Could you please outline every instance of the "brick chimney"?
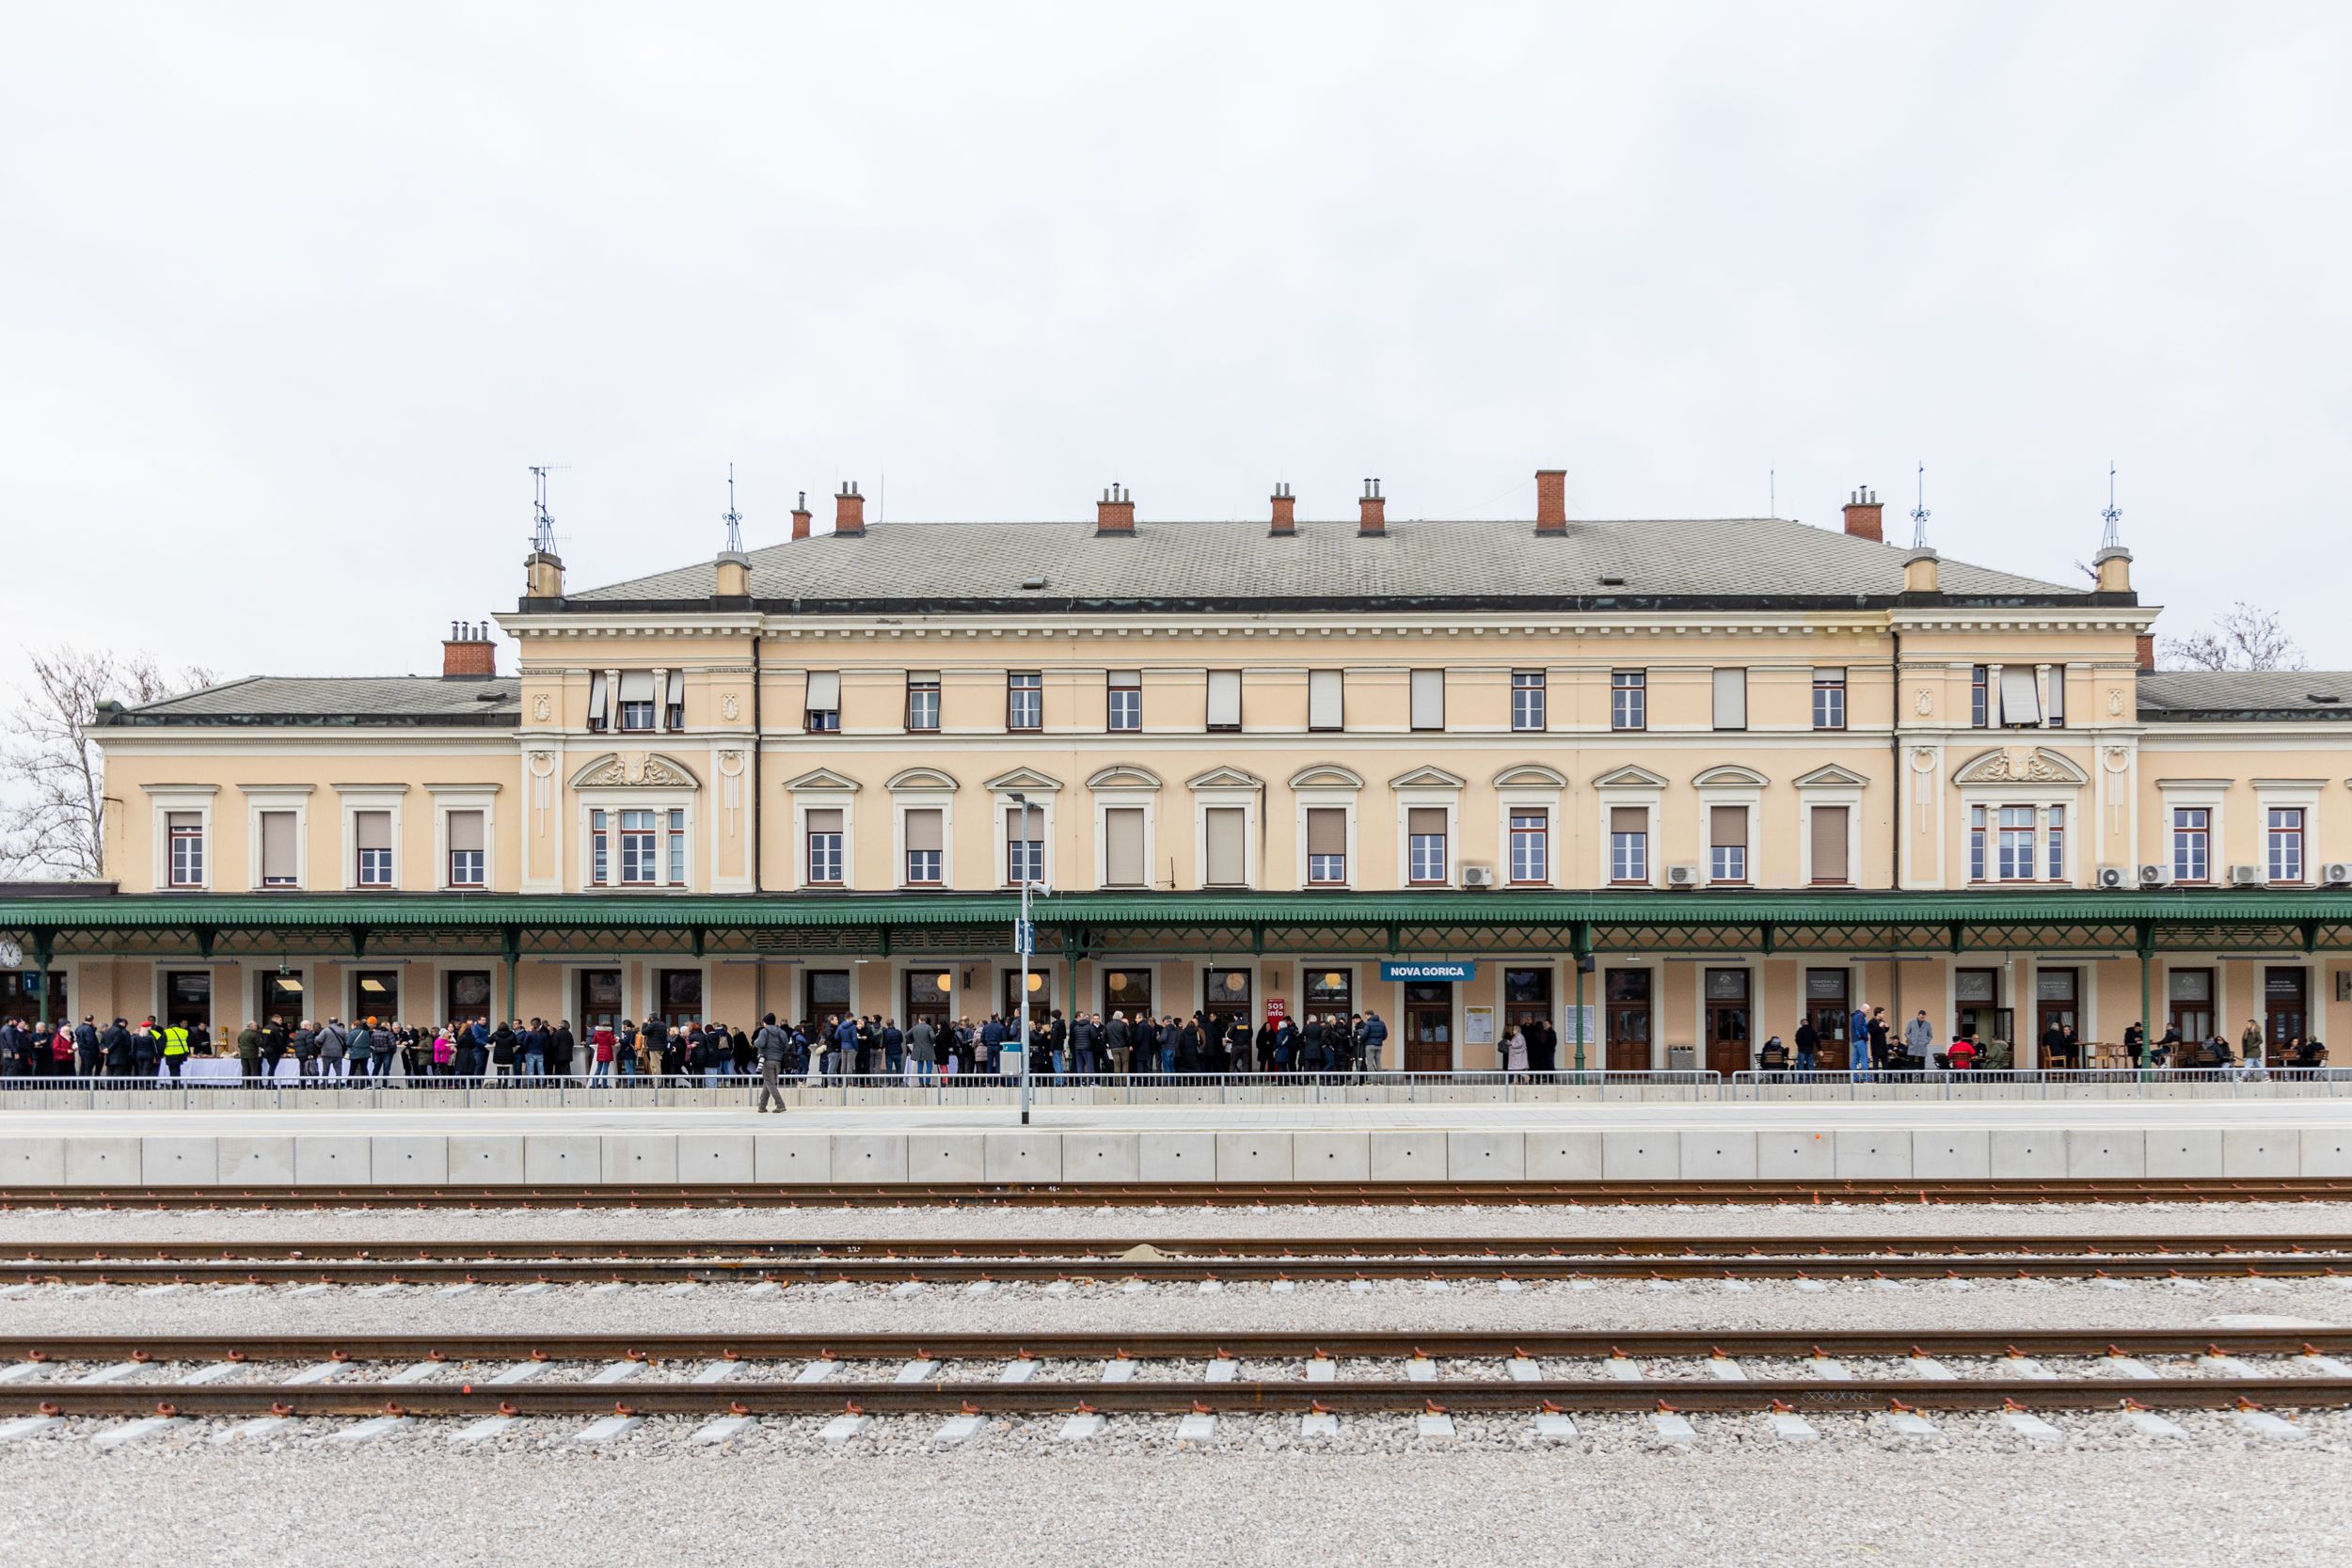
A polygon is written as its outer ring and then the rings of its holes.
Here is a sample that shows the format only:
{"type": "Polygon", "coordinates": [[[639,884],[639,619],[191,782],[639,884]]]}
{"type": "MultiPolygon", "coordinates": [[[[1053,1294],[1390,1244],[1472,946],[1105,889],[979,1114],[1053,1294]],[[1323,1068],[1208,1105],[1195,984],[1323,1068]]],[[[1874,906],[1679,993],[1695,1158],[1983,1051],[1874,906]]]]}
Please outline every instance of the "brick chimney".
{"type": "Polygon", "coordinates": [[[487,623],[452,622],[449,635],[443,641],[444,663],[443,677],[485,678],[495,675],[495,646],[487,623]]]}
{"type": "Polygon", "coordinates": [[[1098,503],[1098,535],[1132,536],[1135,532],[1135,510],[1130,492],[1122,485],[1115,483],[1104,490],[1098,503]]]}
{"type": "Polygon", "coordinates": [[[796,541],[810,537],[812,515],[806,506],[804,490],[799,493],[798,503],[791,513],[792,523],[790,538],[796,541]]]}
{"type": "Polygon", "coordinates": [[[1537,504],[1536,530],[1539,535],[1564,535],[1566,531],[1565,497],[1565,470],[1557,469],[1536,470],[1537,504]]]}
{"type": "Polygon", "coordinates": [[[2156,669],[2156,639],[2153,633],[2142,633],[2136,637],[2136,665],[2140,671],[2152,672],[2156,669]]]}
{"type": "Polygon", "coordinates": [[[836,513],[835,534],[843,536],[862,536],[865,531],[864,501],[854,481],[846,483],[836,496],[836,513]]]}
{"type": "Polygon", "coordinates": [[[1844,531],[1848,535],[1883,544],[1883,506],[1873,491],[1867,486],[1858,486],[1844,508],[1844,531]]]}
{"type": "Polygon", "coordinates": [[[1359,525],[1359,536],[1374,537],[1385,537],[1385,500],[1380,492],[1380,480],[1367,477],[1363,495],[1359,499],[1360,518],[1359,525]]]}
{"type": "Polygon", "coordinates": [[[1295,535],[1295,499],[1288,483],[1278,483],[1271,498],[1272,515],[1270,531],[1271,536],[1288,537],[1295,535]]]}

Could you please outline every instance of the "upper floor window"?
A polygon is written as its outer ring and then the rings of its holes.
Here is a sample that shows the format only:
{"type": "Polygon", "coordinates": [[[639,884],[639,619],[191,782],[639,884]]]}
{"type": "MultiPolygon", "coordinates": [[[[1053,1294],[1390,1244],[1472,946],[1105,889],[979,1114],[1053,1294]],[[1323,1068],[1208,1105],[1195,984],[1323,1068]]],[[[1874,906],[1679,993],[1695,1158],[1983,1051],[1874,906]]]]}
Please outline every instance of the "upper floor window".
{"type": "Polygon", "coordinates": [[[1142,728],[1140,672],[1110,672],[1107,677],[1107,729],[1114,733],[1139,733],[1142,728]]]}
{"type": "Polygon", "coordinates": [[[1044,878],[1044,842],[1042,836],[1041,813],[1035,805],[1007,807],[1005,817],[1007,883],[1014,886],[1025,881],[1041,881],[1044,878]]]}
{"type": "Polygon", "coordinates": [[[363,887],[386,887],[393,883],[393,858],[390,811],[368,810],[353,813],[356,850],[355,883],[363,887]]]}
{"type": "Polygon", "coordinates": [[[1548,727],[1547,675],[1543,671],[1520,671],[1513,673],[1511,679],[1511,724],[1515,731],[1543,731],[1548,727]]]}
{"type": "Polygon", "coordinates": [[[1741,668],[1717,668],[1712,673],[1713,697],[1712,728],[1721,731],[1744,731],[1747,727],[1747,672],[1741,668]]]}
{"type": "Polygon", "coordinates": [[[298,884],[297,814],[290,810],[271,810],[259,813],[261,834],[261,880],[263,887],[292,887],[298,884]]]}
{"type": "Polygon", "coordinates": [[[622,672],[620,678],[619,707],[619,729],[626,731],[652,731],[655,727],[656,690],[653,673],[649,670],[622,672]]]}
{"type": "Polygon", "coordinates": [[[2059,804],[2043,807],[2026,805],[1971,806],[1969,823],[1969,874],[1972,880],[2030,881],[2039,879],[2066,880],[2067,808],[2059,804]]]}
{"type": "Polygon", "coordinates": [[[1851,807],[1841,806],[1816,806],[1809,808],[1810,855],[1810,880],[1813,884],[1841,886],[1851,884],[1849,829],[1851,807]]]}
{"type": "Polygon", "coordinates": [[[683,886],[687,880],[685,812],[683,808],[673,808],[666,812],[664,820],[668,879],[671,884],[683,886]]]}
{"type": "Polygon", "coordinates": [[[910,672],[907,677],[905,727],[909,732],[935,732],[941,728],[941,687],[937,672],[925,673],[910,672]]]}
{"type": "Polygon", "coordinates": [[[647,809],[614,811],[596,809],[590,813],[589,854],[591,885],[655,886],[662,883],[665,868],[669,883],[682,885],[686,879],[685,813],[682,808],[662,812],[647,809]]]}
{"type": "Polygon", "coordinates": [[[1042,676],[1035,673],[1018,673],[1008,675],[1007,729],[1016,731],[1037,731],[1042,729],[1042,676]]]}
{"type": "Polygon", "coordinates": [[[205,848],[202,813],[195,812],[172,812],[167,814],[168,884],[173,887],[201,887],[205,879],[205,848]]]}
{"type": "Polygon", "coordinates": [[[1308,879],[1310,885],[1344,885],[1347,880],[1347,813],[1344,807],[1309,807],[1306,813],[1308,879]]]}
{"type": "Polygon", "coordinates": [[[1104,884],[1117,887],[1140,887],[1148,884],[1146,843],[1146,810],[1139,806],[1106,807],[1103,814],[1104,839],[1104,884]]]}
{"type": "Polygon", "coordinates": [[[451,887],[479,887],[485,884],[486,857],[484,811],[476,810],[451,810],[445,816],[447,853],[446,882],[451,887]]]}
{"type": "Polygon", "coordinates": [[[840,677],[837,672],[810,672],[807,676],[807,686],[804,708],[804,728],[809,733],[837,732],[840,727],[840,677]]]}
{"type": "Polygon", "coordinates": [[[904,814],[905,867],[904,879],[909,885],[940,885],[944,880],[944,811],[940,808],[912,808],[904,814]]]}
{"type": "Polygon", "coordinates": [[[1717,882],[1745,882],[1748,879],[1748,811],[1745,806],[1719,806],[1709,807],[1708,879],[1717,882]]]}
{"type": "Polygon", "coordinates": [[[1208,674],[1207,729],[1219,732],[1234,732],[1242,729],[1242,675],[1240,671],[1210,671],[1208,674]]]}
{"type": "Polygon", "coordinates": [[[1309,672],[1309,728],[1312,731],[1336,732],[1344,728],[1343,672],[1335,669],[1309,672]]]}
{"type": "Polygon", "coordinates": [[[1648,881],[1647,854],[1648,811],[1639,806],[1610,808],[1610,879],[1616,883],[1642,883],[1648,881]]]}
{"type": "Polygon", "coordinates": [[[607,673],[599,671],[591,673],[587,715],[587,728],[594,733],[606,730],[610,723],[610,704],[613,695],[609,689],[607,673]]]}
{"type": "Polygon", "coordinates": [[[2002,666],[1998,682],[1999,728],[2041,727],[2042,711],[2034,667],[2026,666],[2002,666]]]}
{"type": "Polygon", "coordinates": [[[684,673],[681,669],[667,672],[667,680],[663,707],[663,724],[666,729],[674,731],[685,728],[684,673]]]}
{"type": "Polygon", "coordinates": [[[2065,728],[2065,688],[2066,673],[2064,665],[2054,665],[2049,668],[2046,686],[2045,726],[2052,728],[2065,728]]]}
{"type": "Polygon", "coordinates": [[[2201,883],[2210,880],[2212,810],[2204,807],[2178,807],[2172,813],[2172,862],[2174,880],[2185,883],[2201,883]]]}
{"type": "Polygon", "coordinates": [[[841,808],[811,808],[805,812],[806,882],[816,885],[840,885],[845,876],[844,825],[845,813],[841,808]]]}
{"type": "Polygon", "coordinates": [[[1613,730],[1641,730],[1646,728],[1646,673],[1641,671],[1618,671],[1612,673],[1611,722],[1613,730]]]}
{"type": "Polygon", "coordinates": [[[1414,670],[1409,673],[1409,727],[1416,731],[1442,731],[1445,727],[1445,705],[1444,673],[1443,670],[1414,670]]]}
{"type": "Polygon", "coordinates": [[[2280,884],[2304,881],[2304,847],[2305,814],[2303,808],[2272,808],[2266,812],[2266,879],[2280,884]]]}
{"type": "Polygon", "coordinates": [[[1215,806],[1204,809],[1201,815],[1204,836],[1204,884],[1213,887],[1245,887],[1248,885],[1248,810],[1241,806],[1215,806]]]}
{"type": "Polygon", "coordinates": [[[1510,879],[1513,883],[1540,884],[1549,881],[1548,813],[1540,810],[1513,810],[1509,817],[1509,863],[1510,879]]]}
{"type": "Polygon", "coordinates": [[[1846,689],[1846,671],[1842,669],[1817,669],[1813,675],[1813,727],[1817,730],[1842,730],[1847,727],[1846,689]]]}
{"type": "Polygon", "coordinates": [[[1447,847],[1447,813],[1442,807],[1416,807],[1407,811],[1408,881],[1415,884],[1443,884],[1450,879],[1447,847]]]}
{"type": "Polygon", "coordinates": [[[1977,728],[1990,727],[1990,703],[1989,668],[1980,664],[1971,667],[1971,726],[1977,728]]]}

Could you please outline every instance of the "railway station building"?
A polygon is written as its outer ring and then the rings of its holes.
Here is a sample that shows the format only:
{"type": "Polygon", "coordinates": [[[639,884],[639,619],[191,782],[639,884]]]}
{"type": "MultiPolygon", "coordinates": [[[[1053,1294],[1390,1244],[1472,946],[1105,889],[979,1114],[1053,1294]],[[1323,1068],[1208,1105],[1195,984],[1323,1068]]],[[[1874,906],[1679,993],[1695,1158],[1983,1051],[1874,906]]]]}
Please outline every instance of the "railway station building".
{"type": "Polygon", "coordinates": [[[1781,519],[1591,520],[1566,516],[1563,473],[1541,471],[1534,517],[1504,522],[1391,518],[1375,483],[1338,520],[1301,520],[1285,486],[1254,522],[1157,522],[1114,486],[1087,521],[867,524],[856,484],[834,496],[830,532],[797,509],[788,539],[608,586],[579,587],[544,537],[504,628],[519,656],[505,672],[487,626],[454,627],[436,675],[251,677],[102,716],[108,887],[0,895],[0,932],[23,951],[0,1012],[173,1018],[231,1032],[251,1017],[820,1018],[829,1011],[982,1018],[1015,1002],[1017,881],[1038,879],[1033,1006],[1161,1014],[1378,1012],[1391,1023],[1391,1068],[1487,1068],[1513,1022],[1541,1014],[1561,1032],[1563,1067],[1746,1069],[1762,1040],[1813,1018],[1836,1066],[1856,1004],[2013,1044],[2021,1067],[2053,1021],[2108,1043],[2143,1017],[2160,1033],[2331,1037],[2352,1005],[2352,675],[2159,673],[2127,549],[2108,542],[2089,582],[2053,583],[1886,542],[1877,497],[1857,489],[1835,529],[1781,519]]]}

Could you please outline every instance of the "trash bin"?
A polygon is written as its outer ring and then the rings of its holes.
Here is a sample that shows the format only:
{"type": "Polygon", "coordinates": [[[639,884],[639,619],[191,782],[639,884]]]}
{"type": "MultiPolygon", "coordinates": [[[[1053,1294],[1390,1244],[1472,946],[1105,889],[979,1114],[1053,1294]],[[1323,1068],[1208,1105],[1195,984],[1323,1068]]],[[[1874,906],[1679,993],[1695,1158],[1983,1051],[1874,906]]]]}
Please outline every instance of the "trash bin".
{"type": "Polygon", "coordinates": [[[1670,1071],[1695,1071],[1697,1068],[1696,1046],[1670,1046],[1667,1052],[1667,1067],[1670,1071]]]}

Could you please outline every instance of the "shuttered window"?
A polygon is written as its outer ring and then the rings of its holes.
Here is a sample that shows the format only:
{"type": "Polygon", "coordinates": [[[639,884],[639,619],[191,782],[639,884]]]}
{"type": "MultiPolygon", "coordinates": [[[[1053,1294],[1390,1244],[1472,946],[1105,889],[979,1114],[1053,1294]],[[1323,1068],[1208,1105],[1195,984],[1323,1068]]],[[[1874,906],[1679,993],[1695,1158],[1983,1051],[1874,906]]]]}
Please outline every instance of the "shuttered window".
{"type": "Polygon", "coordinates": [[[685,679],[683,670],[673,670],[668,673],[666,692],[664,698],[664,727],[673,730],[682,729],[684,725],[685,679]]]}
{"type": "Polygon", "coordinates": [[[619,695],[620,720],[619,728],[628,731],[650,731],[656,726],[654,714],[656,695],[653,673],[649,670],[622,672],[619,695]]]}
{"type": "Polygon", "coordinates": [[[262,852],[261,857],[261,879],[263,886],[294,886],[297,880],[296,814],[292,811],[266,811],[260,814],[262,852]]]}
{"type": "Polygon", "coordinates": [[[1442,807],[1414,807],[1407,812],[1407,861],[1408,881],[1419,884],[1434,884],[1447,881],[1449,874],[1447,841],[1447,813],[1442,807]]]}
{"type": "Polygon", "coordinates": [[[1113,807],[1104,810],[1105,880],[1109,886],[1138,887],[1145,885],[1145,813],[1141,807],[1113,807]]]}
{"type": "Polygon", "coordinates": [[[1742,806],[1714,806],[1709,809],[1708,877],[1711,881],[1743,881],[1748,879],[1748,810],[1742,806]]]}
{"type": "Polygon", "coordinates": [[[611,700],[612,693],[605,689],[603,671],[599,670],[588,677],[588,727],[593,730],[604,729],[607,718],[604,705],[611,700]]]}
{"type": "Polygon", "coordinates": [[[448,858],[447,881],[451,887],[478,887],[484,885],[485,869],[485,813],[479,810],[453,810],[446,814],[445,826],[448,858]]]}
{"type": "Polygon", "coordinates": [[[370,810],[354,813],[354,832],[357,855],[355,882],[361,886],[389,886],[392,881],[391,813],[370,810]]]}
{"type": "Polygon", "coordinates": [[[812,808],[805,813],[806,833],[807,880],[813,884],[840,884],[844,879],[844,812],[838,808],[812,808]]]}
{"type": "Polygon", "coordinates": [[[1007,880],[1009,884],[1042,880],[1044,877],[1043,812],[1034,805],[1007,807],[1005,815],[1007,880]]]}
{"type": "Polygon", "coordinates": [[[1247,885],[1247,859],[1246,847],[1247,811],[1238,807],[1215,807],[1205,810],[1206,844],[1206,880],[1211,886],[1236,887],[1247,885]]]}
{"type": "Polygon", "coordinates": [[[805,729],[810,732],[834,732],[840,728],[840,678],[837,672],[810,672],[807,677],[804,721],[805,729]]]}
{"type": "Polygon", "coordinates": [[[911,808],[905,812],[903,819],[906,862],[905,879],[909,884],[938,884],[944,880],[944,811],[939,808],[911,808]]]}
{"type": "Polygon", "coordinates": [[[1849,807],[1818,806],[1811,808],[1811,880],[1816,883],[1844,884],[1850,880],[1848,832],[1849,807]]]}
{"type": "Polygon", "coordinates": [[[1346,859],[1347,814],[1343,807],[1311,807],[1306,812],[1307,833],[1308,879],[1311,884],[1333,885],[1345,883],[1347,879],[1346,859]]]}
{"type": "Polygon", "coordinates": [[[203,885],[204,880],[204,817],[200,812],[172,812],[165,815],[168,842],[168,883],[176,887],[203,885]]]}
{"type": "Polygon", "coordinates": [[[1207,727],[1214,731],[1238,731],[1242,726],[1242,679],[1240,671],[1210,671],[1208,674],[1207,727]]]}
{"type": "Polygon", "coordinates": [[[1747,727],[1747,672],[1740,668],[1720,668],[1713,671],[1713,729],[1724,731],[1744,731],[1747,727]]]}
{"type": "Polygon", "coordinates": [[[2002,669],[2000,682],[2001,713],[2000,721],[2003,727],[2038,726],[2041,722],[2041,713],[2036,689],[2036,672],[2029,666],[2022,667],[2010,666],[2002,669]]]}
{"type": "Polygon", "coordinates": [[[1319,731],[1338,731],[1343,729],[1343,680],[1342,671],[1310,671],[1310,703],[1309,728],[1319,731]]]}
{"type": "Polygon", "coordinates": [[[1409,723],[1412,730],[1441,731],[1445,728],[1444,672],[1440,670],[1414,670],[1409,674],[1410,709],[1409,723]]]}
{"type": "Polygon", "coordinates": [[[1646,849],[1648,813],[1645,807],[1611,807],[1610,816],[1610,875],[1613,882],[1643,882],[1648,879],[1646,849]]]}

